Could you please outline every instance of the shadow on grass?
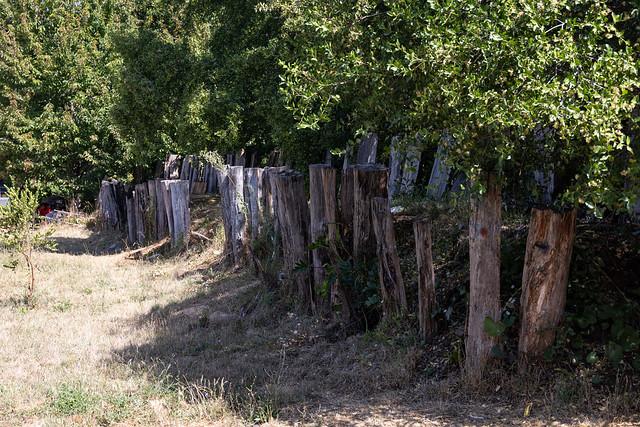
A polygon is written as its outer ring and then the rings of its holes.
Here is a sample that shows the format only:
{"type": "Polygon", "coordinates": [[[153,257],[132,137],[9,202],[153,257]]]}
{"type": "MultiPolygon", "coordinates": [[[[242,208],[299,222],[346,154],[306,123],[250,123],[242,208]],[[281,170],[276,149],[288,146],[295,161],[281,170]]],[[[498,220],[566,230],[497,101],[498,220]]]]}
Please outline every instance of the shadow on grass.
{"type": "Polygon", "coordinates": [[[56,253],[75,255],[92,255],[97,256],[110,255],[123,252],[126,248],[125,242],[117,232],[99,231],[91,231],[91,234],[87,236],[69,237],[65,236],[55,236],[52,238],[56,244],[56,253]]]}

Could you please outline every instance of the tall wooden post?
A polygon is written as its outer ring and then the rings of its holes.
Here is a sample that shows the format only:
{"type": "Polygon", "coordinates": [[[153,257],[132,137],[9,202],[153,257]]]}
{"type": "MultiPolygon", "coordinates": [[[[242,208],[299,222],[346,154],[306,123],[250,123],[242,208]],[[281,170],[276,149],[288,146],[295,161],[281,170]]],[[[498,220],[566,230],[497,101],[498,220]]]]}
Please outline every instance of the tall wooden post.
{"type": "Polygon", "coordinates": [[[371,202],[371,208],[373,228],[377,242],[377,253],[379,280],[381,292],[383,311],[385,317],[396,316],[406,313],[407,307],[407,303],[405,289],[400,267],[400,262],[397,250],[396,240],[393,220],[390,209],[390,203],[388,197],[374,197],[371,202]]]}
{"type": "Polygon", "coordinates": [[[165,195],[166,191],[163,184],[161,179],[155,179],[153,182],[155,186],[156,204],[155,216],[156,230],[156,234],[158,241],[169,235],[167,214],[165,204],[165,195]]]}
{"type": "Polygon", "coordinates": [[[187,247],[188,243],[190,226],[189,191],[189,181],[185,180],[174,180],[169,182],[169,188],[173,227],[173,234],[171,235],[172,247],[187,247]]]}
{"type": "Polygon", "coordinates": [[[500,258],[501,206],[501,189],[494,175],[490,175],[487,180],[487,186],[485,194],[473,198],[471,202],[471,213],[469,227],[470,277],[470,289],[465,348],[465,372],[468,380],[472,383],[478,383],[481,379],[492,349],[497,343],[496,338],[490,336],[484,329],[485,318],[489,317],[496,322],[501,320],[500,297],[500,258]]]}
{"type": "Polygon", "coordinates": [[[261,221],[260,220],[262,208],[262,183],[264,170],[261,168],[246,168],[244,171],[244,199],[247,210],[248,222],[248,229],[251,241],[254,241],[259,235],[261,221]]]}
{"type": "Polygon", "coordinates": [[[430,341],[435,331],[435,324],[432,317],[435,307],[435,277],[433,264],[431,228],[430,221],[423,219],[414,222],[414,231],[418,271],[418,318],[420,337],[426,342],[430,341]]]}
{"type": "Polygon", "coordinates": [[[531,213],[522,280],[522,290],[520,311],[519,360],[521,368],[525,368],[528,361],[542,356],[545,350],[553,344],[557,327],[562,319],[564,313],[571,258],[576,228],[576,210],[574,209],[561,213],[548,209],[533,209],[531,213]]]}
{"type": "Polygon", "coordinates": [[[157,200],[156,191],[155,180],[151,180],[146,183],[146,185],[148,196],[148,202],[147,211],[145,215],[145,228],[147,231],[147,239],[150,241],[158,239],[157,224],[156,211],[157,213],[157,200]]]}
{"type": "Polygon", "coordinates": [[[354,167],[353,173],[353,255],[355,260],[360,261],[371,258],[376,255],[376,240],[372,226],[371,209],[371,200],[375,197],[387,197],[387,168],[380,165],[359,165],[354,167]]]}
{"type": "Polygon", "coordinates": [[[352,243],[354,200],[354,170],[355,166],[347,166],[342,169],[340,189],[340,227],[341,225],[340,234],[346,247],[352,247],[352,243]]]}
{"type": "Polygon", "coordinates": [[[244,166],[228,166],[225,172],[222,183],[221,191],[223,215],[223,219],[225,222],[225,233],[229,239],[227,247],[231,249],[234,265],[238,268],[246,258],[247,250],[247,241],[248,237],[247,228],[247,208],[245,204],[244,193],[244,166]]]}
{"type": "Polygon", "coordinates": [[[101,225],[107,229],[116,230],[120,229],[123,218],[121,218],[117,200],[115,184],[109,181],[102,181],[98,199],[99,212],[101,219],[101,225]]]}
{"type": "Polygon", "coordinates": [[[223,223],[223,227],[225,238],[225,253],[230,255],[233,263],[235,263],[232,242],[232,223],[229,190],[230,192],[230,184],[228,174],[228,168],[217,170],[217,178],[220,194],[220,200],[223,223]]]}
{"type": "Polygon", "coordinates": [[[136,242],[141,245],[145,244],[146,236],[146,231],[145,227],[146,223],[146,215],[148,207],[148,192],[146,184],[135,184],[134,199],[135,218],[136,226],[136,242]]]}
{"type": "Polygon", "coordinates": [[[125,189],[126,210],[127,224],[127,234],[128,242],[131,246],[137,242],[137,230],[135,208],[135,203],[134,192],[133,187],[127,185],[125,189]]]}
{"type": "Polygon", "coordinates": [[[332,255],[336,251],[335,242],[337,237],[336,224],[336,181],[337,171],[329,165],[323,164],[309,165],[310,189],[310,225],[311,243],[316,243],[325,240],[325,247],[317,247],[313,249],[312,254],[313,275],[317,306],[322,306],[327,312],[336,293],[336,289],[329,289],[329,298],[321,304],[320,290],[326,280],[326,272],[324,266],[331,261],[332,255]]]}
{"type": "Polygon", "coordinates": [[[287,276],[295,287],[297,292],[298,303],[304,309],[313,308],[312,293],[309,281],[309,274],[296,268],[299,262],[309,266],[309,213],[306,194],[304,187],[304,176],[298,172],[288,171],[273,175],[270,178],[276,178],[272,182],[276,186],[278,219],[281,229],[282,245],[286,271],[287,276]]]}

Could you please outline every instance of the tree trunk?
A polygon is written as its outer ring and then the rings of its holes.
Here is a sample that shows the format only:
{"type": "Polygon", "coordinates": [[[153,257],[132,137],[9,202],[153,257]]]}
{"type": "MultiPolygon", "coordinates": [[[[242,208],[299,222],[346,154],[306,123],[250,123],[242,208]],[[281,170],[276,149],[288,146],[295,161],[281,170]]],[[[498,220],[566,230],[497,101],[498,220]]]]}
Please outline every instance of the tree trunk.
{"type": "Polygon", "coordinates": [[[302,265],[309,265],[309,213],[306,194],[304,187],[304,176],[298,172],[289,171],[270,176],[276,180],[274,180],[278,202],[277,203],[278,219],[281,229],[282,246],[285,265],[286,275],[297,290],[297,297],[300,307],[306,311],[310,306],[313,310],[312,294],[309,279],[309,274],[296,266],[302,265]]]}
{"type": "Polygon", "coordinates": [[[332,255],[336,251],[335,242],[337,237],[336,228],[336,182],[337,170],[326,164],[315,164],[309,166],[310,190],[310,225],[311,243],[325,242],[325,244],[313,249],[312,254],[315,296],[318,308],[325,312],[329,312],[336,293],[337,282],[330,289],[322,290],[326,279],[325,265],[331,263],[332,255]],[[327,298],[322,301],[321,294],[327,291],[327,298]]]}
{"type": "Polygon", "coordinates": [[[497,343],[497,339],[486,333],[484,325],[487,316],[496,322],[501,320],[500,299],[500,243],[501,221],[501,191],[494,175],[488,177],[486,194],[474,197],[471,202],[471,214],[469,228],[470,273],[470,286],[469,305],[465,346],[465,372],[468,380],[472,383],[479,383],[493,348],[497,343]]]}
{"type": "Polygon", "coordinates": [[[376,197],[387,197],[387,168],[380,165],[358,165],[353,170],[353,256],[356,261],[362,261],[374,258],[376,253],[376,240],[372,226],[371,209],[371,200],[376,197]]]}
{"type": "Polygon", "coordinates": [[[420,336],[424,342],[429,342],[435,332],[435,324],[432,317],[436,306],[435,283],[435,278],[432,254],[432,248],[431,225],[429,220],[419,220],[414,222],[414,231],[416,250],[418,273],[418,319],[420,336]]]}
{"type": "Polygon", "coordinates": [[[404,284],[400,267],[400,262],[397,250],[396,240],[393,220],[390,209],[390,203],[388,197],[374,197],[371,202],[371,208],[373,228],[377,242],[377,253],[379,280],[381,292],[383,310],[383,314],[386,318],[399,316],[406,313],[407,309],[407,304],[404,284]]]}
{"type": "Polygon", "coordinates": [[[261,222],[260,220],[262,208],[262,183],[264,170],[261,168],[246,168],[244,171],[244,198],[248,213],[248,229],[251,241],[255,241],[259,235],[261,222]]]}
{"type": "Polygon", "coordinates": [[[556,330],[562,319],[564,313],[569,273],[576,228],[576,217],[577,213],[575,209],[560,214],[549,209],[533,209],[531,213],[522,281],[522,289],[520,313],[519,356],[521,367],[525,367],[528,361],[539,357],[554,343],[556,330]]]}

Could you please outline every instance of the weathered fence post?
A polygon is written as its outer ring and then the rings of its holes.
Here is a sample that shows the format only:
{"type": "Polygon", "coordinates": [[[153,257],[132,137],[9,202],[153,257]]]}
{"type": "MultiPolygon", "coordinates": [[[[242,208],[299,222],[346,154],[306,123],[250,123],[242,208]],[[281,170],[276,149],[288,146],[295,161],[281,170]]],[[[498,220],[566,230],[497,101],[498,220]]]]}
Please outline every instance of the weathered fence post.
{"type": "Polygon", "coordinates": [[[135,208],[135,203],[134,192],[133,187],[127,185],[125,188],[126,212],[127,220],[127,233],[128,243],[132,245],[137,242],[137,230],[135,208]]]}
{"type": "Polygon", "coordinates": [[[312,251],[312,260],[315,295],[317,307],[324,306],[325,311],[330,308],[336,298],[337,290],[337,282],[329,291],[329,298],[323,305],[320,301],[320,291],[325,282],[326,276],[324,265],[330,262],[336,250],[335,244],[337,239],[336,222],[336,182],[337,170],[328,165],[324,164],[314,164],[309,166],[310,188],[310,229],[311,243],[317,246],[312,251]],[[324,241],[323,245],[317,245],[320,241],[324,241]]]}
{"type": "Polygon", "coordinates": [[[534,209],[531,213],[522,280],[522,290],[520,311],[519,358],[521,368],[526,367],[527,362],[541,356],[554,342],[556,330],[564,313],[569,272],[576,227],[576,210],[574,209],[561,213],[548,209],[534,209]]]}
{"type": "Polygon", "coordinates": [[[354,204],[354,170],[355,166],[345,166],[347,167],[342,169],[340,188],[340,222],[341,228],[340,232],[344,245],[350,248],[352,247],[353,220],[354,204]]]}
{"type": "Polygon", "coordinates": [[[228,166],[224,174],[221,190],[223,217],[226,223],[225,228],[225,234],[230,240],[230,244],[226,245],[231,250],[233,261],[235,266],[240,266],[242,262],[246,257],[247,245],[247,209],[244,198],[244,166],[228,166]]]}
{"type": "Polygon", "coordinates": [[[424,219],[413,222],[414,231],[418,272],[418,318],[420,337],[426,342],[430,341],[435,331],[435,324],[432,317],[435,307],[435,277],[433,264],[432,249],[431,224],[429,220],[424,219]]]}
{"type": "Polygon", "coordinates": [[[262,187],[264,170],[260,168],[246,168],[244,171],[244,198],[247,211],[247,217],[249,234],[252,242],[257,238],[259,234],[261,221],[260,220],[262,208],[262,187]]]}
{"type": "Polygon", "coordinates": [[[155,187],[156,202],[155,211],[156,236],[158,240],[162,239],[169,234],[167,213],[165,205],[165,196],[166,192],[163,184],[161,179],[155,179],[153,183],[155,187]]]}
{"type": "Polygon", "coordinates": [[[217,170],[217,179],[220,195],[220,201],[225,239],[225,253],[230,255],[233,263],[235,263],[232,242],[232,224],[230,203],[229,196],[229,186],[230,186],[227,166],[225,169],[217,170]]]}
{"type": "Polygon", "coordinates": [[[356,164],[362,165],[365,164],[375,164],[377,155],[378,135],[375,133],[370,133],[362,139],[359,146],[356,159],[356,164]]]}
{"type": "Polygon", "coordinates": [[[415,143],[401,148],[397,137],[393,137],[391,149],[389,187],[389,197],[392,198],[396,195],[402,193],[409,193],[412,191],[419,172],[421,152],[415,143]]]}
{"type": "Polygon", "coordinates": [[[487,317],[496,322],[501,320],[500,297],[500,253],[501,211],[501,190],[495,175],[489,175],[487,182],[486,193],[480,196],[473,196],[471,203],[471,213],[469,227],[470,285],[469,305],[465,346],[465,373],[469,381],[473,383],[479,383],[492,349],[497,342],[496,338],[491,336],[485,331],[484,324],[487,317]]]}
{"type": "Polygon", "coordinates": [[[379,280],[381,292],[383,311],[385,317],[393,317],[406,313],[407,307],[407,303],[405,289],[400,267],[400,262],[397,250],[396,240],[393,220],[390,209],[390,200],[386,197],[374,197],[371,201],[371,208],[373,228],[377,242],[377,253],[379,280]]]}
{"type": "Polygon", "coordinates": [[[185,180],[163,180],[162,184],[164,192],[163,196],[167,217],[171,242],[171,247],[176,248],[182,246],[187,247],[189,238],[190,222],[189,195],[189,183],[185,180]]]}
{"type": "Polygon", "coordinates": [[[292,284],[296,287],[298,302],[305,310],[310,307],[314,310],[312,297],[313,293],[310,288],[309,274],[296,267],[300,265],[309,265],[309,215],[308,204],[304,186],[304,176],[300,173],[293,171],[288,171],[277,174],[272,174],[270,178],[276,178],[271,182],[275,185],[277,197],[277,215],[281,230],[282,246],[285,264],[286,274],[292,284]]]}
{"type": "Polygon", "coordinates": [[[277,189],[274,183],[277,175],[278,174],[287,170],[287,167],[283,166],[277,167],[269,167],[264,169],[263,176],[262,196],[263,198],[263,220],[269,219],[272,223],[275,232],[279,234],[279,226],[277,208],[278,200],[277,189]]]}
{"type": "Polygon", "coordinates": [[[147,237],[149,241],[158,239],[157,218],[156,219],[157,205],[157,198],[156,191],[155,180],[149,180],[146,184],[148,195],[148,202],[147,211],[145,217],[145,221],[147,232],[147,237]]]}
{"type": "Polygon", "coordinates": [[[124,221],[120,214],[120,210],[117,199],[116,188],[116,183],[108,181],[102,181],[98,198],[99,212],[102,226],[114,230],[122,229],[122,221],[124,221]]]}
{"type": "Polygon", "coordinates": [[[371,207],[371,200],[376,197],[387,197],[387,179],[388,173],[386,167],[379,165],[358,165],[353,168],[353,256],[356,261],[362,261],[373,257],[376,253],[376,240],[372,226],[371,207]]]}
{"type": "Polygon", "coordinates": [[[134,188],[134,204],[136,224],[136,242],[141,245],[145,243],[145,231],[146,214],[148,207],[148,193],[146,184],[136,184],[134,188]]]}

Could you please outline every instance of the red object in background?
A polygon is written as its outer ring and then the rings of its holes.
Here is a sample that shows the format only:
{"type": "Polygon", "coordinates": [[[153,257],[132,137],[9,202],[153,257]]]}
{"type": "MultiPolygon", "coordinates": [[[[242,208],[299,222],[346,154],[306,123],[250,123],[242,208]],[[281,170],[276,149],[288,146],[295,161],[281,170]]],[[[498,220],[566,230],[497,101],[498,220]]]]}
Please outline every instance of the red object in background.
{"type": "Polygon", "coordinates": [[[39,215],[41,216],[45,216],[54,210],[47,204],[42,204],[37,210],[39,215]]]}

